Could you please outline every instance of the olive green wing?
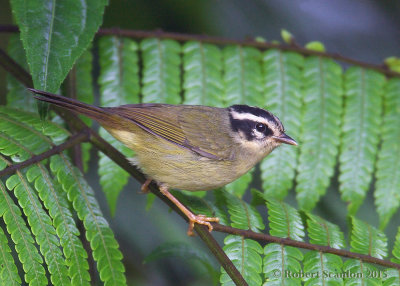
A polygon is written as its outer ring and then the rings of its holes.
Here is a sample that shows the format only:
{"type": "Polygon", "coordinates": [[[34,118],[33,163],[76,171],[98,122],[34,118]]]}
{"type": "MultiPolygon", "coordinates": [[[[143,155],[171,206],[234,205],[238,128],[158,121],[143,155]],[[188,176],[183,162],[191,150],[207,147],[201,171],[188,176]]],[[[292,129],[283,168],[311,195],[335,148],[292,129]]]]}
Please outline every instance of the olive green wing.
{"type": "Polygon", "coordinates": [[[133,122],[144,130],[152,134],[196,153],[207,158],[219,160],[227,159],[230,155],[225,144],[215,142],[220,134],[213,135],[209,134],[220,131],[214,126],[219,124],[215,120],[215,112],[212,112],[212,108],[193,106],[158,104],[131,104],[107,109],[133,122]]]}

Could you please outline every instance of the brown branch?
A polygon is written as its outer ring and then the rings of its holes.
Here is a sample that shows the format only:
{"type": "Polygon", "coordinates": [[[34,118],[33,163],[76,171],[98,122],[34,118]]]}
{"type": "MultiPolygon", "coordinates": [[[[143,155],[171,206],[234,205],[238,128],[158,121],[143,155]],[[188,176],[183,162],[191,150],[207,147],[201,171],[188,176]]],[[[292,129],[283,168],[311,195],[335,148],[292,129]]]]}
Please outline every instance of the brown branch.
{"type": "Polygon", "coordinates": [[[268,234],[258,233],[248,230],[244,230],[231,227],[223,225],[216,223],[212,223],[214,230],[225,233],[236,235],[238,235],[255,240],[265,243],[276,243],[281,244],[287,246],[292,246],[298,248],[300,248],[317,251],[325,253],[329,253],[349,258],[362,260],[363,262],[372,263],[388,267],[400,269],[400,264],[366,255],[353,252],[341,249],[332,248],[328,246],[317,245],[305,242],[298,241],[287,238],[282,238],[269,235],[268,234]]]}
{"type": "Polygon", "coordinates": [[[0,171],[0,177],[12,174],[18,170],[25,168],[39,162],[56,154],[58,154],[69,148],[74,146],[79,143],[89,140],[89,133],[88,129],[83,129],[81,132],[77,133],[70,137],[67,141],[48,150],[40,154],[34,156],[20,163],[14,164],[0,171]]]}
{"type": "MultiPolygon", "coordinates": [[[[138,39],[148,38],[171,39],[181,42],[192,41],[197,41],[220,45],[238,45],[258,48],[263,50],[275,48],[284,51],[293,51],[308,56],[318,56],[326,58],[330,58],[342,62],[378,71],[389,77],[400,77],[400,74],[387,68],[383,65],[379,65],[368,63],[341,55],[342,54],[334,53],[313,51],[297,45],[292,45],[264,42],[258,42],[250,39],[238,40],[227,38],[203,35],[187,34],[170,32],[166,32],[159,30],[152,31],[134,30],[130,30],[115,28],[101,28],[96,34],[101,36],[105,35],[109,35],[133,38],[138,39]]],[[[4,25],[0,25],[0,32],[8,32],[13,33],[18,32],[18,28],[16,26],[4,25]]]]}
{"type": "Polygon", "coordinates": [[[29,73],[22,67],[9,56],[5,51],[0,48],[0,64],[6,71],[12,75],[19,81],[28,87],[33,87],[33,82],[31,77],[29,73]]]}
{"type": "MultiPolygon", "coordinates": [[[[97,133],[91,129],[80,119],[74,114],[64,109],[53,106],[54,110],[67,122],[72,129],[78,132],[77,136],[82,132],[86,132],[85,136],[89,136],[89,141],[98,149],[111,159],[122,168],[127,171],[130,175],[143,184],[146,180],[146,177],[134,166],[126,159],[126,157],[105,140],[97,133]]],[[[194,229],[210,250],[215,256],[227,273],[235,283],[237,285],[243,286],[248,285],[241,274],[237,269],[218,243],[216,241],[206,226],[200,225],[196,225],[194,229]]],[[[154,183],[149,186],[150,191],[157,196],[182,217],[186,220],[188,220],[186,216],[167,198],[160,192],[157,186],[154,183]]],[[[26,78],[22,77],[20,81],[28,87],[32,86],[26,78]]],[[[16,69],[12,68],[7,68],[5,69],[13,75],[19,68],[24,69],[20,67],[16,69]]],[[[6,66],[10,65],[19,65],[14,61],[7,61],[6,66]]],[[[8,168],[0,172],[0,176],[7,170],[8,168]]]]}

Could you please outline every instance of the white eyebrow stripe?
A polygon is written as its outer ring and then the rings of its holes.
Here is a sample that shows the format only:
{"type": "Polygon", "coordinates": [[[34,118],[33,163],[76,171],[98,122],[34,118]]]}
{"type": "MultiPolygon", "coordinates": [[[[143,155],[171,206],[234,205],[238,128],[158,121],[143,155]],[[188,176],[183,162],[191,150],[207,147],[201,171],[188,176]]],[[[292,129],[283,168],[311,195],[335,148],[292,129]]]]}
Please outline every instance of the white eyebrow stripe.
{"type": "Polygon", "coordinates": [[[257,122],[260,122],[265,124],[268,126],[269,126],[269,122],[266,118],[257,116],[249,113],[239,113],[235,111],[231,111],[232,118],[239,120],[249,120],[257,122]]]}

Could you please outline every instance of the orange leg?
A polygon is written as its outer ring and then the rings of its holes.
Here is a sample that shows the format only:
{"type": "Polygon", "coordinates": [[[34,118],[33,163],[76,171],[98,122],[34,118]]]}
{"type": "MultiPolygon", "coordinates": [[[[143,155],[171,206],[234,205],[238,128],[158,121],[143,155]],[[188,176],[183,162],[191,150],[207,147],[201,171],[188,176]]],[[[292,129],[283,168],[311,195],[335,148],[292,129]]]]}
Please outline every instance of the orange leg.
{"type": "Polygon", "coordinates": [[[147,179],[143,184],[141,187],[141,193],[146,194],[149,192],[148,185],[149,187],[149,185],[152,181],[152,179],[147,179]]]}
{"type": "Polygon", "coordinates": [[[168,187],[162,185],[159,187],[162,194],[164,195],[172,202],[188,217],[189,221],[189,228],[187,234],[190,236],[194,236],[193,230],[194,226],[195,223],[200,224],[202,224],[208,226],[209,232],[211,232],[213,228],[210,222],[219,222],[219,218],[215,217],[207,217],[204,215],[196,215],[194,214],[189,210],[181,203],[168,191],[168,187]]]}

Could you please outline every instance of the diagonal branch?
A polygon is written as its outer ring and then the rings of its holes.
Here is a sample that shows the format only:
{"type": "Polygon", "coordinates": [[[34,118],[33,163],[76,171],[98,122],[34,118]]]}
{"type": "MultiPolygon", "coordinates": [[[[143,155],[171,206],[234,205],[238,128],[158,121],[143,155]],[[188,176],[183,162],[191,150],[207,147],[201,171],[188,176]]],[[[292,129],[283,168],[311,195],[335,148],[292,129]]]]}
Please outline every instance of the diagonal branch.
{"type": "Polygon", "coordinates": [[[58,154],[71,147],[77,144],[88,140],[90,134],[87,129],[83,129],[82,131],[70,137],[67,141],[48,150],[40,154],[34,156],[29,159],[22,162],[11,165],[0,172],[0,177],[12,174],[18,170],[22,169],[39,162],[56,154],[58,154]]]}
{"type": "MultiPolygon", "coordinates": [[[[79,133],[76,136],[82,133],[89,137],[89,141],[98,149],[111,159],[138,181],[143,184],[146,180],[146,177],[134,166],[127,160],[125,156],[106,141],[97,133],[86,125],[78,116],[62,108],[54,107],[54,109],[70,126],[74,130],[79,133]]],[[[248,285],[241,274],[234,265],[209,231],[206,226],[196,224],[194,229],[200,237],[217,259],[236,285],[244,286],[248,285]]],[[[32,87],[32,81],[29,74],[13,60],[8,60],[9,56],[5,54],[5,61],[0,57],[0,63],[7,71],[18,79],[27,87],[32,87]],[[16,74],[17,70],[22,70],[22,77],[17,77],[16,74]]],[[[149,185],[149,190],[163,201],[178,214],[186,220],[188,220],[186,216],[167,198],[160,192],[157,185],[153,183],[149,185]]]]}
{"type": "Polygon", "coordinates": [[[344,257],[361,260],[365,262],[372,263],[388,267],[400,269],[400,264],[370,256],[349,251],[341,249],[332,248],[328,246],[318,245],[300,241],[293,240],[288,238],[283,238],[272,236],[267,234],[259,233],[254,232],[250,230],[244,230],[231,227],[223,225],[216,223],[212,223],[214,230],[229,234],[238,235],[255,240],[265,243],[276,243],[281,244],[287,246],[292,246],[298,248],[300,248],[317,251],[324,253],[329,253],[344,257]]]}

